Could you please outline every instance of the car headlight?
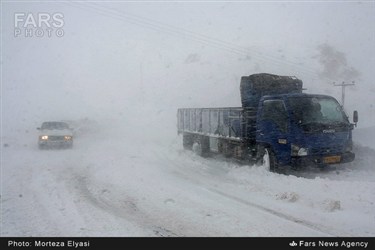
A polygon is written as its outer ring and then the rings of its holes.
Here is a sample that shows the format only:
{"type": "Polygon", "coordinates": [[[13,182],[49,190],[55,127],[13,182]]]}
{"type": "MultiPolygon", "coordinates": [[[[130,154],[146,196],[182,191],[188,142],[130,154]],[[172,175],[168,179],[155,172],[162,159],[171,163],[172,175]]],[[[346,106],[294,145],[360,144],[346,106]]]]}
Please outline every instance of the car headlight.
{"type": "Polygon", "coordinates": [[[295,144],[291,144],[291,156],[304,156],[308,155],[308,149],[306,148],[301,147],[295,144]]]}
{"type": "Polygon", "coordinates": [[[71,140],[72,138],[72,136],[64,136],[64,139],[67,140],[71,140]]]}
{"type": "Polygon", "coordinates": [[[44,136],[40,136],[41,140],[48,140],[48,136],[46,135],[42,135],[44,136]]]}

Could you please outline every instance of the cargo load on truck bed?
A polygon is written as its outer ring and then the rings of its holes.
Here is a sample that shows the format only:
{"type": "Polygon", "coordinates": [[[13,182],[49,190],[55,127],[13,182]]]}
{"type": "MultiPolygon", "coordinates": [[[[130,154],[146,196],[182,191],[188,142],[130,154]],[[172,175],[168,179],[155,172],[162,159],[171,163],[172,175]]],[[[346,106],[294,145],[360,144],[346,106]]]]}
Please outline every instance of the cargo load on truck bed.
{"type": "Polygon", "coordinates": [[[240,89],[241,97],[242,107],[257,107],[258,104],[261,97],[267,95],[287,94],[294,93],[302,93],[302,88],[303,84],[301,80],[293,76],[282,76],[265,73],[261,73],[259,74],[253,74],[249,76],[245,76],[241,77],[240,89]]]}
{"type": "Polygon", "coordinates": [[[226,138],[230,140],[251,141],[255,141],[255,127],[257,108],[260,98],[265,95],[270,95],[292,93],[302,93],[302,81],[293,76],[281,76],[265,73],[261,73],[242,77],[240,86],[242,107],[214,108],[187,108],[178,110],[178,132],[181,133],[185,132],[203,135],[208,135],[220,138],[226,138]]]}

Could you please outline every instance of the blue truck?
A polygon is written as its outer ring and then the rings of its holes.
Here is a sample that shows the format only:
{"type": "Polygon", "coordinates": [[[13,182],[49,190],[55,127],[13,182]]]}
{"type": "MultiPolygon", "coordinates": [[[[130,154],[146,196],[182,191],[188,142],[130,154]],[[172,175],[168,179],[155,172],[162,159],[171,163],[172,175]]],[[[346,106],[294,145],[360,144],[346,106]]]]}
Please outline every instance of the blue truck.
{"type": "Polygon", "coordinates": [[[283,76],[265,73],[242,76],[240,86],[242,107],[204,108],[181,108],[177,110],[177,126],[178,134],[182,134],[183,145],[184,149],[190,149],[202,156],[207,156],[216,153],[242,160],[265,164],[272,171],[278,171],[287,166],[297,169],[306,166],[315,166],[323,168],[331,164],[339,164],[353,161],[356,157],[353,152],[352,131],[358,120],[358,111],[353,111],[353,123],[351,123],[343,108],[336,99],[328,95],[312,94],[303,93],[303,84],[301,80],[293,76],[283,76]]]}

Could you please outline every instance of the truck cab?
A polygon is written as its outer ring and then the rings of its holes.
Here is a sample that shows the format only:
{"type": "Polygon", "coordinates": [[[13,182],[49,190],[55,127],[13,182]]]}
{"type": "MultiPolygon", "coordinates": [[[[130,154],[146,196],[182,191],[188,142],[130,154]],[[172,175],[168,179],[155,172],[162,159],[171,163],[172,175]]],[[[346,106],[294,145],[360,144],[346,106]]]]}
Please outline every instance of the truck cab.
{"type": "Polygon", "coordinates": [[[317,165],[322,167],[328,164],[334,164],[354,161],[355,155],[352,151],[352,131],[353,127],[344,111],[336,99],[330,96],[296,93],[294,94],[270,95],[261,97],[258,108],[256,127],[256,140],[261,150],[268,158],[271,170],[284,165],[290,165],[296,168],[307,165],[317,165]]]}

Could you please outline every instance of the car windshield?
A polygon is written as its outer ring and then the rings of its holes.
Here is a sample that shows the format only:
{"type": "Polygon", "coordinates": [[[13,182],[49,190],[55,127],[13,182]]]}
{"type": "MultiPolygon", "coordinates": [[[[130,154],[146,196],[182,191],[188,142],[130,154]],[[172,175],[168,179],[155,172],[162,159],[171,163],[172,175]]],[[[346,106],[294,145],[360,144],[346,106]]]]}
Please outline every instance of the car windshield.
{"type": "Polygon", "coordinates": [[[63,129],[67,129],[69,128],[68,124],[67,124],[63,122],[44,122],[42,125],[41,129],[48,129],[46,130],[58,129],[62,130],[63,129]]]}
{"type": "Polygon", "coordinates": [[[291,107],[292,111],[292,115],[297,123],[303,125],[312,123],[325,124],[347,124],[348,121],[339,103],[335,99],[328,97],[294,97],[289,99],[289,103],[291,107]]]}

